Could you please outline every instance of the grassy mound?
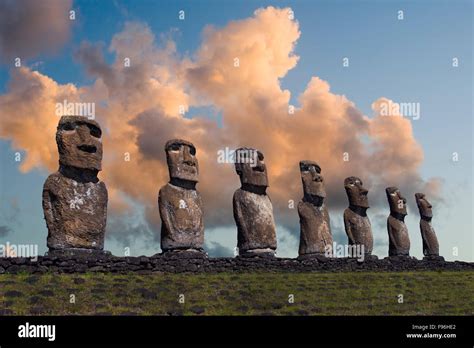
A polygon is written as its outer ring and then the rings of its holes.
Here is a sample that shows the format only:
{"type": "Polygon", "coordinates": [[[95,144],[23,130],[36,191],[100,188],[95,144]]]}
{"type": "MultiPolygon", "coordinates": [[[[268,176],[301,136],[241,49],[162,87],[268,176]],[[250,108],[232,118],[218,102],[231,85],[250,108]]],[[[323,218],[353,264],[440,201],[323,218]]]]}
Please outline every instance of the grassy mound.
{"type": "Polygon", "coordinates": [[[474,272],[418,272],[289,273],[262,273],[170,274],[105,274],[97,273],[75,274],[45,274],[41,275],[21,274],[0,274],[0,315],[185,315],[474,315],[474,272]]]}

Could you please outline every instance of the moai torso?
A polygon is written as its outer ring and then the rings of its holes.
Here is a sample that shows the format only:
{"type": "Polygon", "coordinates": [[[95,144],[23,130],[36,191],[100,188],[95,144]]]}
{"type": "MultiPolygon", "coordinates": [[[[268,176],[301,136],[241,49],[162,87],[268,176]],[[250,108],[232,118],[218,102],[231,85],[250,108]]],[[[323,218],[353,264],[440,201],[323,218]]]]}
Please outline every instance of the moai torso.
{"type": "Polygon", "coordinates": [[[326,196],[323,179],[320,166],[316,162],[310,161],[301,161],[299,165],[302,180],[304,196],[302,201],[298,203],[298,212],[300,220],[300,233],[299,256],[310,254],[318,254],[324,256],[332,256],[333,241],[330,226],[330,221],[328,211],[324,201],[326,196]]]}
{"type": "Polygon", "coordinates": [[[233,198],[233,211],[234,217],[237,227],[237,246],[239,250],[239,255],[258,255],[273,256],[277,247],[276,230],[273,215],[273,208],[269,197],[266,193],[268,182],[266,167],[263,154],[258,150],[250,148],[240,148],[235,151],[235,166],[236,172],[239,176],[241,184],[241,188],[235,191],[233,198]]]}
{"type": "Polygon", "coordinates": [[[59,171],[48,176],[43,188],[43,209],[48,231],[47,244],[50,251],[61,251],[73,249],[103,250],[106,224],[108,194],[105,184],[98,179],[97,175],[101,168],[102,153],[101,130],[98,123],[81,116],[62,116],[59,122],[56,135],[59,154],[59,171]]]}
{"type": "Polygon", "coordinates": [[[107,209],[107,202],[108,198],[106,186],[103,182],[79,182],[65,176],[59,172],[50,175],[45,182],[43,190],[43,208],[48,229],[47,246],[51,249],[78,248],[93,249],[103,250],[104,245],[104,239],[106,223],[107,209]]]}
{"type": "Polygon", "coordinates": [[[161,247],[163,251],[174,249],[202,249],[204,241],[204,228],[201,196],[198,191],[186,189],[168,183],[160,189],[158,201],[160,212],[162,218],[161,239],[161,247]]]}
{"type": "Polygon", "coordinates": [[[327,250],[326,247],[330,245],[331,249],[333,245],[333,240],[330,228],[330,220],[328,211],[325,205],[319,207],[307,202],[301,201],[298,205],[298,212],[300,220],[300,234],[299,255],[312,254],[318,254],[325,255],[327,250]]]}
{"type": "Polygon", "coordinates": [[[238,245],[239,251],[243,252],[255,249],[271,249],[275,250],[277,246],[272,204],[268,196],[246,191],[242,189],[238,189],[234,194],[233,199],[233,205],[234,217],[238,231],[238,245]]]}
{"type": "Polygon", "coordinates": [[[170,182],[161,188],[159,192],[158,203],[160,215],[162,223],[161,230],[161,248],[163,252],[186,250],[203,252],[204,232],[202,201],[200,193],[196,189],[196,185],[198,181],[199,168],[196,156],[196,149],[193,144],[185,140],[179,139],[172,139],[166,143],[165,148],[170,178],[170,182]]]}
{"type": "Polygon", "coordinates": [[[404,223],[404,219],[407,214],[406,200],[400,193],[399,189],[395,187],[389,187],[385,189],[390,208],[390,214],[387,220],[387,227],[389,239],[389,256],[409,256],[410,245],[410,241],[406,224],[404,223]]]}
{"type": "Polygon", "coordinates": [[[346,234],[348,235],[348,239],[349,245],[364,245],[364,254],[371,254],[373,249],[373,237],[372,233],[370,219],[366,216],[362,216],[356,213],[349,208],[344,210],[344,223],[346,234]]]}
{"type": "Polygon", "coordinates": [[[439,245],[437,237],[431,223],[422,219],[420,221],[420,227],[422,239],[423,247],[423,254],[426,256],[439,256],[439,245]]]}
{"type": "Polygon", "coordinates": [[[389,256],[408,256],[410,248],[410,242],[409,238],[408,231],[406,224],[393,216],[389,216],[387,220],[387,226],[389,238],[389,256]]]}

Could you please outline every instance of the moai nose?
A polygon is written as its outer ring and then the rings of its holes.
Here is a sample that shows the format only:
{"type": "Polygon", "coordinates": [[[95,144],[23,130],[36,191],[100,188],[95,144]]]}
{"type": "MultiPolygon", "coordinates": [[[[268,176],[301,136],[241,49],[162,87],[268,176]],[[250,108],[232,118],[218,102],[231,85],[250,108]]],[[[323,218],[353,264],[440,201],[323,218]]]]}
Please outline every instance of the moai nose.
{"type": "Polygon", "coordinates": [[[183,146],[183,162],[190,165],[194,165],[194,161],[192,156],[190,152],[190,148],[187,146],[183,146]]]}
{"type": "Polygon", "coordinates": [[[89,128],[85,125],[79,125],[76,129],[77,134],[78,134],[81,141],[84,141],[89,137],[90,133],[89,128]]]}

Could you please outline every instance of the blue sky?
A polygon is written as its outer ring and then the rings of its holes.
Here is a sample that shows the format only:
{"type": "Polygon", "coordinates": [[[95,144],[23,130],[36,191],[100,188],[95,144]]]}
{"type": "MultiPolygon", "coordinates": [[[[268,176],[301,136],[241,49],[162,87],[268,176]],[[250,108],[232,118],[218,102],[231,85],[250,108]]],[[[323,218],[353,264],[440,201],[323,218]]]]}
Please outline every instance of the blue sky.
{"type": "MultiPolygon", "coordinates": [[[[312,76],[317,76],[329,82],[333,93],[346,95],[365,115],[372,115],[371,104],[378,98],[384,96],[396,101],[421,103],[421,119],[412,123],[415,137],[424,150],[425,157],[421,169],[422,178],[439,177],[444,181],[445,202],[437,207],[434,223],[446,257],[474,260],[474,242],[472,230],[472,162],[473,72],[472,68],[473,48],[473,6],[471,1],[214,1],[74,1],[73,6],[77,13],[70,40],[53,55],[42,53],[30,59],[29,64],[40,62],[37,70],[62,84],[70,82],[80,86],[90,85],[94,80],[86,74],[83,66],[73,59],[73,52],[82,41],[102,42],[106,48],[115,34],[121,31],[126,21],[140,21],[148,24],[155,35],[168,34],[174,38],[180,55],[193,57],[201,42],[203,29],[207,24],[222,28],[230,21],[250,17],[257,8],[266,6],[291,7],[300,25],[301,35],[294,52],[300,57],[298,65],[281,80],[282,87],[291,91],[291,102],[298,105],[297,98],[305,89],[312,76]],[[461,250],[458,258],[448,254],[458,243],[461,250]],[[177,20],[178,10],[185,10],[186,21],[177,20]],[[460,161],[454,164],[451,159],[453,151],[460,154],[460,161]],[[349,57],[350,67],[342,67],[342,57],[349,57]],[[398,10],[404,11],[404,20],[397,20],[398,10]],[[452,67],[453,57],[459,58],[459,67],[452,67]],[[453,229],[458,231],[453,239],[453,229]]],[[[20,173],[8,140],[0,138],[0,157],[2,165],[0,175],[1,210],[0,225],[8,225],[12,232],[0,239],[18,243],[33,240],[45,248],[46,231],[41,208],[41,190],[47,171],[34,170],[28,173],[20,173]]],[[[0,68],[0,94],[6,93],[11,66],[4,63],[0,68]]],[[[414,243],[420,243],[415,211],[409,225],[414,243]]],[[[106,50],[106,61],[113,62],[114,56],[106,50]]],[[[110,245],[111,250],[120,247],[110,245]]]]}

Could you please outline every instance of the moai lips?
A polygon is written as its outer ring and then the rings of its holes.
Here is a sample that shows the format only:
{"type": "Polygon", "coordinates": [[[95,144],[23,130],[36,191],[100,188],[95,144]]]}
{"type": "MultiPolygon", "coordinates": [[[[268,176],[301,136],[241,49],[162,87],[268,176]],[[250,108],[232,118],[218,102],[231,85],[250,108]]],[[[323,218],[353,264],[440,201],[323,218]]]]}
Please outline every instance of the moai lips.
{"type": "Polygon", "coordinates": [[[161,248],[164,252],[185,250],[202,252],[204,240],[204,230],[202,204],[201,194],[195,188],[198,179],[199,169],[196,154],[196,149],[193,144],[187,141],[179,139],[173,139],[166,143],[165,148],[170,178],[170,182],[161,188],[159,192],[158,202],[160,215],[162,221],[161,236],[161,248]]]}
{"type": "Polygon", "coordinates": [[[235,168],[241,182],[241,188],[235,191],[233,198],[233,211],[238,231],[238,248],[241,256],[252,255],[274,255],[277,245],[272,203],[266,192],[268,185],[267,173],[263,155],[259,150],[248,148],[241,148],[236,150],[235,155],[235,168]]]}
{"type": "Polygon", "coordinates": [[[428,258],[439,257],[439,245],[437,237],[434,229],[432,226],[431,222],[433,215],[432,210],[432,206],[426,198],[425,194],[421,193],[416,193],[415,196],[416,202],[419,210],[420,216],[420,227],[422,239],[423,247],[423,254],[428,258]]]}
{"type": "Polygon", "coordinates": [[[389,187],[385,189],[390,208],[390,214],[387,220],[387,226],[389,238],[389,256],[409,256],[410,243],[407,226],[404,222],[404,219],[407,214],[406,200],[400,193],[399,189],[395,187],[389,187]]]}
{"type": "Polygon", "coordinates": [[[298,212],[300,220],[300,235],[299,256],[316,255],[325,256],[332,253],[333,240],[330,227],[330,220],[328,210],[324,202],[326,195],[323,178],[321,174],[321,168],[316,162],[310,161],[300,161],[300,169],[304,194],[303,200],[298,203],[298,212]]]}
{"type": "Polygon", "coordinates": [[[101,168],[102,153],[101,130],[97,122],[81,116],[62,116],[57,127],[56,139],[59,155],[59,171],[48,176],[43,188],[43,209],[48,231],[47,243],[50,253],[55,252],[94,250],[103,251],[106,222],[108,196],[105,184],[98,179],[97,175],[101,168]]]}
{"type": "Polygon", "coordinates": [[[370,221],[365,211],[369,208],[367,193],[368,195],[368,190],[364,188],[361,180],[357,177],[349,177],[344,180],[344,185],[349,201],[349,207],[344,212],[344,224],[346,233],[348,237],[348,241],[349,245],[364,245],[364,254],[371,255],[373,248],[373,238],[370,221]]]}

